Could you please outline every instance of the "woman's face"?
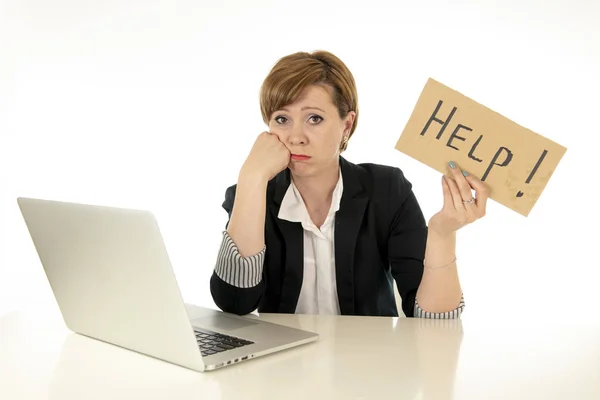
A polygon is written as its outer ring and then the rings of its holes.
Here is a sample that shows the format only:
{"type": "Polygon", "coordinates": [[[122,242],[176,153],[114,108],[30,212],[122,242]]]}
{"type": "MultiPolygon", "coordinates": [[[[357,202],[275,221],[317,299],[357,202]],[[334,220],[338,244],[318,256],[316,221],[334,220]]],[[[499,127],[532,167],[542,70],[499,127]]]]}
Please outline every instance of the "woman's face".
{"type": "Polygon", "coordinates": [[[278,136],[279,140],[286,146],[292,155],[289,167],[294,176],[311,176],[316,175],[338,163],[340,145],[344,137],[348,135],[353,124],[355,113],[351,111],[344,119],[340,118],[337,108],[332,100],[329,87],[321,85],[313,85],[306,88],[295,102],[273,113],[269,122],[269,131],[278,136]]]}

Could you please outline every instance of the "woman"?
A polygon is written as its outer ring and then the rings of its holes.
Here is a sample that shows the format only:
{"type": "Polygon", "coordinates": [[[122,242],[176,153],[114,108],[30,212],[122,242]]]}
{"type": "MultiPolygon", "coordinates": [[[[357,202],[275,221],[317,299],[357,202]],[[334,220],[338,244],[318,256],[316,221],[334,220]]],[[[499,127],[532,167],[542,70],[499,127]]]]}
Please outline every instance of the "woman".
{"type": "Polygon", "coordinates": [[[261,87],[260,102],[262,117],[270,130],[259,135],[239,173],[238,182],[226,190],[223,206],[229,218],[210,286],[214,301],[223,311],[242,315],[257,310],[262,312],[388,316],[398,316],[393,287],[394,280],[402,300],[402,310],[407,317],[458,318],[464,306],[455,257],[456,231],[484,215],[487,198],[486,188],[481,182],[449,161],[449,177],[442,177],[444,206],[427,224],[409,182],[398,168],[374,164],[353,164],[340,156],[356,128],[358,119],[357,93],[353,76],[341,60],[329,52],[319,51],[311,53],[301,52],[282,57],[272,69],[261,87]]]}

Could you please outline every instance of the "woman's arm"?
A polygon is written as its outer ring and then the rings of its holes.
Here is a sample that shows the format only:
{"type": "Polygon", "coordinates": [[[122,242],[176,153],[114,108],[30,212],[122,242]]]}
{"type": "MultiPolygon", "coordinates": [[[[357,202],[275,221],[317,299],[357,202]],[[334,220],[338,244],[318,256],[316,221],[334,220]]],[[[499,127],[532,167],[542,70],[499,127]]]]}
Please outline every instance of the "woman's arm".
{"type": "Polygon", "coordinates": [[[252,256],[262,251],[265,246],[264,233],[266,206],[266,191],[268,180],[257,175],[245,174],[242,170],[238,182],[233,207],[227,229],[227,233],[236,245],[240,255],[244,257],[252,256]]]}
{"type": "Polygon", "coordinates": [[[237,185],[227,189],[223,208],[230,214],[226,230],[224,234],[215,269],[210,282],[211,293],[215,302],[223,311],[239,314],[246,314],[255,310],[258,306],[264,290],[263,267],[266,249],[265,238],[266,194],[268,183],[271,179],[286,168],[290,159],[290,153],[277,136],[264,131],[257,138],[250,153],[240,171],[237,185]]]}
{"type": "Polygon", "coordinates": [[[402,301],[402,307],[406,317],[414,317],[438,319],[458,318],[465,307],[460,295],[455,299],[452,294],[455,287],[452,282],[458,282],[456,270],[453,277],[451,269],[441,274],[434,274],[441,271],[426,271],[432,262],[443,258],[446,253],[451,253],[452,257],[446,263],[453,261],[455,241],[451,239],[445,240],[440,237],[428,227],[418,202],[412,190],[412,186],[399,169],[395,169],[391,180],[388,198],[390,203],[389,217],[390,227],[388,254],[392,274],[396,282],[402,301]],[[444,304],[435,304],[440,298],[444,300],[444,304]],[[446,284],[451,287],[447,291],[446,284]]]}
{"type": "Polygon", "coordinates": [[[455,309],[462,299],[462,292],[455,258],[456,252],[456,233],[454,232],[446,236],[441,236],[431,229],[428,230],[425,255],[423,276],[417,294],[417,301],[418,305],[423,311],[431,313],[445,313],[455,309]]]}
{"type": "Polygon", "coordinates": [[[458,167],[455,162],[449,162],[449,169],[450,173],[448,177],[442,177],[442,185],[444,200],[443,208],[430,219],[425,252],[423,277],[417,293],[417,304],[423,311],[434,313],[442,312],[446,313],[456,308],[458,303],[461,310],[464,305],[462,299],[462,292],[458,275],[456,259],[456,232],[461,228],[483,217],[485,213],[488,191],[483,183],[458,167]],[[476,197],[471,193],[474,189],[476,193],[476,197]]]}
{"type": "Polygon", "coordinates": [[[278,136],[263,131],[257,138],[252,149],[239,173],[235,199],[227,228],[227,232],[235,244],[241,256],[245,257],[257,254],[265,247],[264,233],[266,206],[266,190],[269,181],[286,168],[290,160],[290,153],[283,143],[279,141],[278,136]]]}
{"type": "Polygon", "coordinates": [[[210,281],[211,294],[216,305],[223,311],[240,315],[247,314],[253,311],[257,308],[263,293],[263,270],[264,258],[266,250],[264,236],[267,182],[263,183],[259,180],[246,179],[241,173],[238,184],[227,189],[223,206],[229,215],[227,229],[224,233],[215,268],[210,281]]]}

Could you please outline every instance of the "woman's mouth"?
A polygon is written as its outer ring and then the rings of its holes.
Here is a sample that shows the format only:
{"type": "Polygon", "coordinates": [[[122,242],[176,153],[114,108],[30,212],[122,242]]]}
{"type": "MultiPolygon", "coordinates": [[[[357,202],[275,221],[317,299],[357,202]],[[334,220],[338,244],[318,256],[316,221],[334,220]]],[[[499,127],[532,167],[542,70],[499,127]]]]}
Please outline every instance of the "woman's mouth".
{"type": "Polygon", "coordinates": [[[292,160],[297,161],[305,161],[311,158],[310,156],[299,154],[292,154],[291,156],[292,160]]]}

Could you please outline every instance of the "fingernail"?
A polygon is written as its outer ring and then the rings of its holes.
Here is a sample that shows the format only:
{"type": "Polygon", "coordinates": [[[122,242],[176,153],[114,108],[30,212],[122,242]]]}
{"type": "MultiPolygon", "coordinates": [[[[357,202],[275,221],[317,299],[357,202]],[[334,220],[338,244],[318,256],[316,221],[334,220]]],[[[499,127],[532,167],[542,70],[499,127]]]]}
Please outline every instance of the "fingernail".
{"type": "Polygon", "coordinates": [[[463,170],[462,171],[463,176],[467,177],[469,175],[467,171],[463,170]]]}
{"type": "Polygon", "coordinates": [[[454,162],[452,161],[450,161],[449,164],[450,168],[454,169],[456,166],[454,162]]]}

